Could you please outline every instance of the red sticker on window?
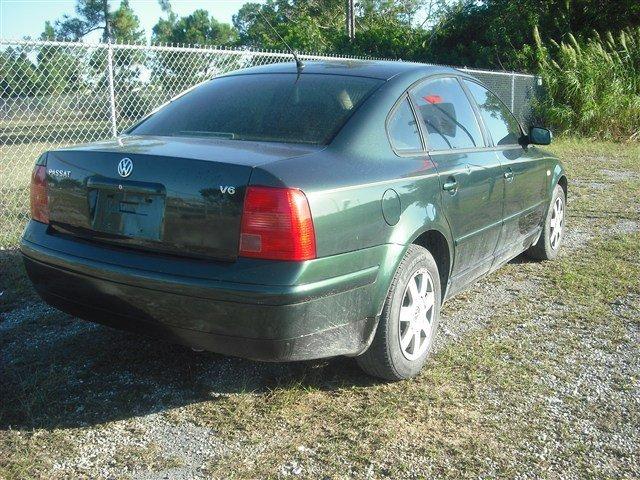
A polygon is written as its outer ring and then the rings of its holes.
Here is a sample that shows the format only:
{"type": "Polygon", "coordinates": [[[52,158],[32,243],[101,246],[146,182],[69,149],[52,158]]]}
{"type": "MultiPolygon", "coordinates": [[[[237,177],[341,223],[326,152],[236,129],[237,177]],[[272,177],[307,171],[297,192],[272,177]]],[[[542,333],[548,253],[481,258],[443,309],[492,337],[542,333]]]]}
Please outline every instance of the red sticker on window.
{"type": "Polygon", "coordinates": [[[423,99],[427,102],[433,104],[442,103],[442,97],[438,95],[428,95],[423,97],[423,99]]]}

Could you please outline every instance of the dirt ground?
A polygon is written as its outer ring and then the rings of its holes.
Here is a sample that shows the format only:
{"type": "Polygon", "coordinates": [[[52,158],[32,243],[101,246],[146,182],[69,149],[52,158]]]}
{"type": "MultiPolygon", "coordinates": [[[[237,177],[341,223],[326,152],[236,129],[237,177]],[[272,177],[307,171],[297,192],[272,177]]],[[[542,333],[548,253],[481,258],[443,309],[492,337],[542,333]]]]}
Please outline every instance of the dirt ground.
{"type": "Polygon", "coordinates": [[[565,161],[569,174],[569,220],[562,255],[556,262],[535,263],[521,256],[445,305],[433,356],[420,376],[407,382],[381,383],[362,374],[351,358],[288,364],[265,364],[204,353],[83,322],[46,306],[32,292],[15,249],[0,250],[0,478],[113,478],[156,479],[296,477],[301,478],[640,478],[640,146],[563,140],[552,148],[565,161]]]}

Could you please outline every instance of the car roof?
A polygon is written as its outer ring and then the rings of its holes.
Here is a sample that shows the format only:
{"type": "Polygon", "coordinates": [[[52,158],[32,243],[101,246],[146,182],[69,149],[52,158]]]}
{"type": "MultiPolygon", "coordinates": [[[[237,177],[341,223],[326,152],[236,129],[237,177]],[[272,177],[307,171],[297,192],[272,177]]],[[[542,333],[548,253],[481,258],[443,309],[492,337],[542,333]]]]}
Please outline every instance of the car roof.
{"type": "MultiPolygon", "coordinates": [[[[396,61],[341,59],[333,60],[304,60],[304,68],[300,74],[326,74],[365,77],[387,80],[402,74],[411,72],[426,75],[445,73],[461,74],[462,72],[449,67],[409,62],[396,61]]],[[[253,67],[232,72],[226,75],[268,74],[278,73],[297,73],[295,62],[283,62],[253,67]]]]}

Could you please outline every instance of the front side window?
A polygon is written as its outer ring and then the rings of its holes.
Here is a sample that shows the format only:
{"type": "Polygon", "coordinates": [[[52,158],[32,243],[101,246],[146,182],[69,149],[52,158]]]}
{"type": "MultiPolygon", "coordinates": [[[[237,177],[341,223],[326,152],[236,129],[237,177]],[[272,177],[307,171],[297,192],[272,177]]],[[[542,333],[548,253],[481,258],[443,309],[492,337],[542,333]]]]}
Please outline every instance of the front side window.
{"type": "Polygon", "coordinates": [[[412,99],[426,127],[428,134],[428,150],[441,150],[484,147],[484,142],[476,116],[459,82],[454,78],[437,78],[423,83],[411,92],[412,99]]]}
{"type": "Polygon", "coordinates": [[[249,74],[216,78],[176,99],[128,131],[131,135],[194,136],[240,140],[320,144],[328,143],[362,102],[383,82],[377,79],[334,75],[310,74],[249,74]]]}
{"type": "Polygon", "coordinates": [[[518,144],[521,133],[519,124],[511,112],[497,96],[477,83],[468,80],[464,80],[465,84],[468,88],[476,102],[478,106],[483,120],[495,144],[499,146],[506,145],[513,145],[518,144]]]}
{"type": "Polygon", "coordinates": [[[396,108],[393,112],[388,122],[387,127],[390,140],[395,151],[400,152],[404,152],[417,151],[422,149],[422,145],[416,119],[406,97],[396,108]]]}

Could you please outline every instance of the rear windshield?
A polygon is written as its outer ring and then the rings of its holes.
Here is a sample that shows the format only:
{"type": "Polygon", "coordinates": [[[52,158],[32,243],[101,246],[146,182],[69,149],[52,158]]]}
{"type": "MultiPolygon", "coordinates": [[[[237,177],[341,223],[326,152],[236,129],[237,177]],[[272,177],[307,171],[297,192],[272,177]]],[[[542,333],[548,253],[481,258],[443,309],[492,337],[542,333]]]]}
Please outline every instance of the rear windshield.
{"type": "Polygon", "coordinates": [[[321,144],[327,144],[355,110],[383,81],[375,79],[346,76],[314,74],[251,74],[217,78],[183,95],[128,131],[129,135],[196,136],[258,141],[321,144]]]}

